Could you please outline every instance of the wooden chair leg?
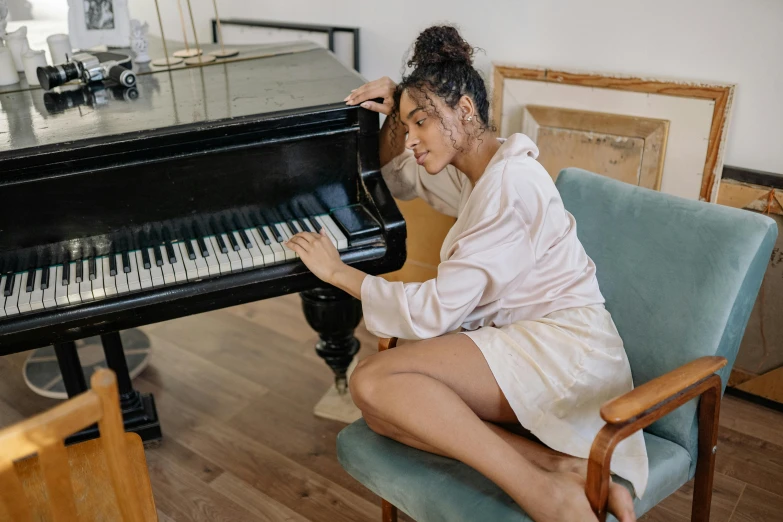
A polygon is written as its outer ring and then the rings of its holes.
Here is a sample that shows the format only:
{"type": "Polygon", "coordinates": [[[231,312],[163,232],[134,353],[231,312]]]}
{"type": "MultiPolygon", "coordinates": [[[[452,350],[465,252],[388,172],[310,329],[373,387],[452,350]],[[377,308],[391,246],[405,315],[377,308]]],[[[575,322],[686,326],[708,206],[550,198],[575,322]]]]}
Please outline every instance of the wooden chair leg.
{"type": "Polygon", "coordinates": [[[396,507],[384,499],[382,499],[382,522],[397,522],[398,518],[398,512],[396,507]]]}
{"type": "Polygon", "coordinates": [[[695,479],[692,508],[692,522],[709,522],[710,518],[711,503],[718,432],[719,418],[721,399],[721,381],[716,379],[715,385],[703,393],[700,400],[699,413],[698,456],[695,479]]]}

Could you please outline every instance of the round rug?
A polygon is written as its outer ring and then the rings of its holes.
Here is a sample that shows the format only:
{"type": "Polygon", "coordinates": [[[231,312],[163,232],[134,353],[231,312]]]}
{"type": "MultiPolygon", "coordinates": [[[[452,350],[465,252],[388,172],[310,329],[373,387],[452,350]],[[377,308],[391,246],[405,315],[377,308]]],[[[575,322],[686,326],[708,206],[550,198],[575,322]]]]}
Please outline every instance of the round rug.
{"type": "MultiPolygon", "coordinates": [[[[68,399],[53,346],[49,346],[32,351],[24,364],[23,371],[24,380],[29,388],[34,392],[45,397],[59,399],[68,399]]],[[[148,364],[151,350],[149,338],[142,331],[135,329],[120,332],[124,352],[131,379],[139,375],[148,364]]],[[[99,335],[81,340],[75,342],[86,381],[89,387],[90,377],[98,369],[107,367],[101,341],[99,335]]]]}

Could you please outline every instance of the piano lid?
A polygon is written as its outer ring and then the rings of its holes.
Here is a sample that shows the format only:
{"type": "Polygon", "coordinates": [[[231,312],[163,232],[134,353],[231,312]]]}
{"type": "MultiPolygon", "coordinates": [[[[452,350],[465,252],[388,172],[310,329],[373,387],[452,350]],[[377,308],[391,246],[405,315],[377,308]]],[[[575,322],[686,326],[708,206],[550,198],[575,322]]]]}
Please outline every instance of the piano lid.
{"type": "Polygon", "coordinates": [[[103,83],[49,91],[37,89],[0,93],[0,161],[46,152],[135,139],[153,131],[178,133],[184,130],[197,130],[249,117],[267,117],[276,113],[305,112],[309,109],[323,106],[344,107],[343,100],[351,90],[363,84],[364,80],[357,72],[343,65],[327,50],[308,42],[244,47],[238,61],[218,62],[198,67],[184,67],[152,72],[139,71],[136,89],[108,88],[103,83]]]}

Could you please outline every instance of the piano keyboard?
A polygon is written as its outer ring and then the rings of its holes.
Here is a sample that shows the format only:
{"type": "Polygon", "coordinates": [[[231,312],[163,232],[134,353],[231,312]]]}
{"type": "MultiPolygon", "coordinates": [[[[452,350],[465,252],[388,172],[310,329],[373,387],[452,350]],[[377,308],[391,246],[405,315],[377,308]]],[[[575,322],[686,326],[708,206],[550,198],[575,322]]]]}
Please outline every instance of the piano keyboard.
{"type": "Polygon", "coordinates": [[[225,227],[229,232],[175,241],[167,241],[155,246],[73,261],[68,263],[20,272],[3,274],[0,280],[0,318],[109,298],[132,292],[165,286],[292,261],[299,256],[283,244],[295,234],[304,231],[319,232],[322,227],[339,252],[349,247],[349,240],[334,220],[327,213],[313,216],[293,218],[283,222],[266,224],[237,230],[225,227]]]}

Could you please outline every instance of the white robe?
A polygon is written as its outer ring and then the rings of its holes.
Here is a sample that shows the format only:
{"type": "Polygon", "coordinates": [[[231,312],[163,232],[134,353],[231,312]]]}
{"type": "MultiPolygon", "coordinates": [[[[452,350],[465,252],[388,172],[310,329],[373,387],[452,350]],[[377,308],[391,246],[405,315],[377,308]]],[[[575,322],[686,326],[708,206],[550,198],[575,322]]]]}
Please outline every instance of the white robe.
{"type": "MultiPolygon", "coordinates": [[[[622,342],[606,309],[596,278],[596,267],[579,242],[573,217],[566,211],[551,177],[536,160],[538,149],[526,135],[516,134],[504,140],[474,188],[465,175],[452,166],[433,176],[417,165],[411,151],[406,151],[383,167],[382,174],[394,197],[405,200],[421,197],[437,210],[458,219],[443,242],[436,278],[422,283],[391,282],[376,276],[366,276],[360,291],[366,327],[377,336],[427,340],[461,328],[477,343],[522,425],[553,449],[587,459],[591,441],[603,424],[598,411],[602,403],[633,388],[630,369],[622,342]]],[[[643,438],[640,432],[618,445],[611,470],[631,481],[639,498],[647,484],[647,456],[643,438]]]]}

